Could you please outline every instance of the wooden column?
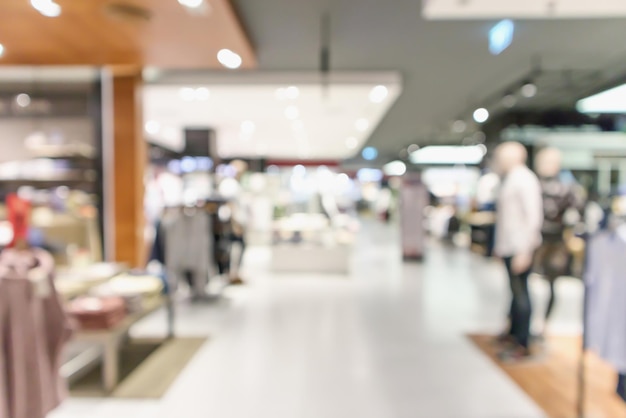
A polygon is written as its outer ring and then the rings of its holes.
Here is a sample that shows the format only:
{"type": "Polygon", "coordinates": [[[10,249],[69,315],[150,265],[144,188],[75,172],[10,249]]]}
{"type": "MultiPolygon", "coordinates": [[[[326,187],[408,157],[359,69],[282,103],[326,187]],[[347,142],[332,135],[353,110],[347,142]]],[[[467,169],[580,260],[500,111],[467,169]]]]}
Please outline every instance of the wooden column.
{"type": "Polygon", "coordinates": [[[126,71],[124,72],[113,72],[112,81],[112,119],[113,124],[112,139],[113,172],[110,177],[112,181],[113,213],[114,226],[106,226],[114,229],[114,261],[127,263],[133,267],[140,267],[145,261],[144,224],[144,177],[147,154],[147,147],[143,135],[143,118],[141,89],[142,85],[141,71],[126,71]]]}

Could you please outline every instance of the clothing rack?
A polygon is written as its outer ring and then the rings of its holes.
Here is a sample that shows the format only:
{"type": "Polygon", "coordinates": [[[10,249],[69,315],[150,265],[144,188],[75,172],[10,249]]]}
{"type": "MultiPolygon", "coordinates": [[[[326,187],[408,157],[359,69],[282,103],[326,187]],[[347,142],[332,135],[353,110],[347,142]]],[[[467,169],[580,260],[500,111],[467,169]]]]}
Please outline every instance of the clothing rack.
{"type": "MultiPolygon", "coordinates": [[[[581,350],[579,358],[577,382],[577,396],[576,409],[578,418],[585,418],[586,400],[585,398],[587,385],[586,375],[587,339],[587,322],[589,305],[587,287],[587,283],[585,275],[589,258],[589,243],[592,235],[587,232],[580,236],[585,242],[585,247],[583,273],[583,301],[582,324],[582,333],[581,350]]],[[[605,216],[600,225],[600,230],[605,230],[609,228],[610,217],[617,216],[609,209],[605,211],[605,216]]],[[[622,213],[619,217],[622,223],[626,223],[626,216],[622,213]]],[[[624,382],[625,377],[620,374],[620,382],[624,382]]]]}

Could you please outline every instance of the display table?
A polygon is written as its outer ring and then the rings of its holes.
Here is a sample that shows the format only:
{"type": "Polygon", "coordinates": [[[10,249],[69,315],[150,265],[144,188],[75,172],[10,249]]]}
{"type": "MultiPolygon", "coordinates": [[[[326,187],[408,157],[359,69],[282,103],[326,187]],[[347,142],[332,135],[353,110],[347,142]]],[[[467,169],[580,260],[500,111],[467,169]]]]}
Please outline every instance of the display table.
{"type": "Polygon", "coordinates": [[[304,244],[303,245],[293,244],[280,244],[274,246],[272,250],[272,259],[271,266],[273,271],[278,272],[313,273],[323,273],[348,274],[349,272],[351,253],[351,246],[347,245],[340,245],[328,247],[304,244]]]}
{"type": "MultiPolygon", "coordinates": [[[[65,362],[61,369],[61,374],[69,380],[78,377],[84,372],[100,362],[102,370],[102,387],[107,393],[111,393],[119,382],[119,354],[121,347],[127,339],[130,328],[145,317],[163,307],[167,309],[168,313],[167,317],[168,339],[174,336],[174,310],[170,295],[158,295],[144,297],[139,311],[129,314],[118,324],[110,329],[96,330],[76,330],[71,341],[83,349],[76,356],[65,362]]],[[[88,294],[100,286],[113,283],[129,269],[122,264],[101,263],[85,267],[66,269],[59,269],[55,285],[60,296],[66,301],[88,294]]]]}
{"type": "Polygon", "coordinates": [[[129,329],[142,319],[159,309],[165,305],[165,298],[158,297],[150,300],[146,300],[142,311],[128,316],[118,325],[111,329],[94,331],[82,330],[78,331],[74,334],[73,341],[80,343],[87,343],[95,345],[102,349],[97,351],[102,354],[102,384],[103,388],[107,393],[111,393],[115,388],[119,382],[119,354],[121,346],[127,338],[129,329]]]}
{"type": "Polygon", "coordinates": [[[318,214],[296,214],[291,216],[276,220],[273,225],[273,240],[271,269],[276,272],[348,274],[349,270],[354,239],[354,234],[349,228],[336,226],[342,224],[350,224],[343,219],[338,218],[332,224],[325,216],[318,214]]]}

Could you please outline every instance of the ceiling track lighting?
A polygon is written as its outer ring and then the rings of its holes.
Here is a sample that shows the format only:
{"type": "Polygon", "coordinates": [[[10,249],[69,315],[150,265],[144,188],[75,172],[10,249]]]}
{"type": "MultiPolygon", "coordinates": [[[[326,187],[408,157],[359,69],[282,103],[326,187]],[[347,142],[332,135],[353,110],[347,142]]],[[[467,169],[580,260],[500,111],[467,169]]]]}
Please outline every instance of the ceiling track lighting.
{"type": "Polygon", "coordinates": [[[530,80],[526,80],[523,84],[520,90],[521,95],[526,98],[530,98],[534,97],[537,93],[538,92],[538,88],[534,82],[530,80]]]}
{"type": "Polygon", "coordinates": [[[4,55],[5,49],[3,44],[0,44],[0,57],[2,57],[4,55]]]}

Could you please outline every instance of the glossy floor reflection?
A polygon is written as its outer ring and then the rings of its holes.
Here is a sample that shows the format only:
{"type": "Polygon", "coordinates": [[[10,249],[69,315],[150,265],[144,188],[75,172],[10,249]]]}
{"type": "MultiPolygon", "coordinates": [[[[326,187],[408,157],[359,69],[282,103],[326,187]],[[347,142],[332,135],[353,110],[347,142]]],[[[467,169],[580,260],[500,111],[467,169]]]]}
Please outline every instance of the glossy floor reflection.
{"type": "MultiPolygon", "coordinates": [[[[351,277],[304,275],[272,275],[267,269],[269,254],[268,248],[254,248],[247,254],[246,271],[251,280],[249,286],[229,289],[220,302],[206,306],[180,306],[176,331],[181,335],[207,335],[211,338],[183,373],[163,400],[152,401],[69,400],[52,418],[171,418],[348,418],[531,418],[544,416],[542,411],[464,337],[468,332],[495,332],[500,328],[508,300],[504,271],[499,263],[485,260],[466,251],[432,244],[424,264],[404,264],[400,262],[396,229],[371,222],[365,225],[355,252],[351,277]]],[[[551,329],[556,332],[577,332],[580,314],[580,285],[575,280],[559,282],[560,297],[551,329]]],[[[164,315],[159,313],[140,324],[133,332],[138,335],[157,335],[164,332],[164,315]]],[[[541,280],[533,280],[533,292],[539,312],[547,292],[541,280]]]]}

